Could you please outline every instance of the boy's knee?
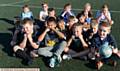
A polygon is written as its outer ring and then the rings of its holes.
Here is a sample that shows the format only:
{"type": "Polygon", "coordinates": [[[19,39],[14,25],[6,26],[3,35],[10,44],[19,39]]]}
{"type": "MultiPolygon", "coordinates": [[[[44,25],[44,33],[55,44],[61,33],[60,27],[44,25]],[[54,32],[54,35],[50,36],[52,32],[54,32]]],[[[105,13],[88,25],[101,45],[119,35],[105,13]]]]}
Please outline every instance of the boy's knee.
{"type": "Polygon", "coordinates": [[[38,54],[40,55],[45,54],[45,49],[41,48],[38,49],[38,54]]]}
{"type": "Polygon", "coordinates": [[[20,47],[20,46],[17,45],[13,47],[13,51],[16,52],[18,49],[23,50],[25,49],[20,47]]]}
{"type": "Polygon", "coordinates": [[[67,47],[65,47],[64,51],[66,54],[69,50],[69,48],[67,47]]]}
{"type": "Polygon", "coordinates": [[[66,46],[67,44],[67,42],[66,41],[62,41],[61,44],[62,46],[66,46]]]}

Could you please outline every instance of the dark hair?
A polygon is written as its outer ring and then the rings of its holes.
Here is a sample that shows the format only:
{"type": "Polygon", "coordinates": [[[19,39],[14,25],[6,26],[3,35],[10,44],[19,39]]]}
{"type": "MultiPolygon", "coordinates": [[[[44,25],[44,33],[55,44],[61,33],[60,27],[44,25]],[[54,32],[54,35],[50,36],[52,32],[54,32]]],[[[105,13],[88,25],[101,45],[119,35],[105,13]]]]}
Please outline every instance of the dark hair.
{"type": "Polygon", "coordinates": [[[69,21],[75,19],[75,17],[73,16],[69,16],[68,21],[71,22],[69,21]]]}
{"type": "Polygon", "coordinates": [[[76,17],[78,19],[83,15],[85,14],[79,13],[78,13],[76,17]]]}
{"type": "Polygon", "coordinates": [[[52,8],[48,8],[48,12],[50,12],[56,9],[52,8]]]}
{"type": "Polygon", "coordinates": [[[64,5],[64,9],[68,6],[72,5],[69,3],[68,3],[64,5]]]}
{"type": "Polygon", "coordinates": [[[26,23],[30,23],[28,24],[33,25],[33,20],[29,18],[26,18],[22,20],[22,25],[25,25],[26,23]]]}
{"type": "Polygon", "coordinates": [[[49,17],[47,20],[47,24],[50,22],[55,22],[56,24],[56,19],[53,17],[49,17]]]}
{"type": "Polygon", "coordinates": [[[103,4],[102,8],[108,8],[108,4],[103,4]]]}
{"type": "Polygon", "coordinates": [[[49,5],[47,4],[49,3],[45,2],[41,4],[43,6],[45,4],[49,5]]]}
{"type": "Polygon", "coordinates": [[[23,8],[29,8],[29,6],[28,5],[25,5],[21,8],[25,9],[23,8]]]}

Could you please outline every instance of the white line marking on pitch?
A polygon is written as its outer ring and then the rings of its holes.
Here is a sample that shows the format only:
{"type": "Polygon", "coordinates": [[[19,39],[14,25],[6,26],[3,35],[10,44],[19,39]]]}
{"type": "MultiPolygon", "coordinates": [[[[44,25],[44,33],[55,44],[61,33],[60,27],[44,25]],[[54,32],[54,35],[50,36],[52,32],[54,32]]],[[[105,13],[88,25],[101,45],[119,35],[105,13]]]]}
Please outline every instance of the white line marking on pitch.
{"type": "Polygon", "coordinates": [[[31,0],[23,0],[21,1],[11,3],[1,4],[0,5],[1,6],[7,6],[20,3],[29,2],[31,0]]]}
{"type": "MultiPolygon", "coordinates": [[[[24,5],[13,5],[13,3],[11,4],[6,4],[4,5],[0,4],[0,6],[4,6],[3,7],[5,6],[12,7],[22,7],[24,5]]],[[[34,8],[41,8],[41,6],[37,6],[29,5],[29,7],[34,8]]],[[[120,11],[109,10],[111,11],[109,12],[120,13],[120,11]]],[[[56,7],[52,7],[59,10],[64,9],[62,8],[56,7]]],[[[82,9],[74,9],[72,10],[79,11],[84,10],[82,9]]],[[[95,9],[94,9],[91,11],[99,11],[95,9]]],[[[27,0],[28,1],[30,0],[27,0]]],[[[22,2],[23,2],[23,1],[22,0],[22,2]]],[[[18,2],[17,1],[17,3],[18,3],[18,2]]],[[[20,2],[19,1],[19,3],[20,3],[20,2]]],[[[14,4],[15,4],[15,3],[14,2],[14,4]]],[[[25,1],[25,0],[24,0],[24,1],[25,1]]]]}

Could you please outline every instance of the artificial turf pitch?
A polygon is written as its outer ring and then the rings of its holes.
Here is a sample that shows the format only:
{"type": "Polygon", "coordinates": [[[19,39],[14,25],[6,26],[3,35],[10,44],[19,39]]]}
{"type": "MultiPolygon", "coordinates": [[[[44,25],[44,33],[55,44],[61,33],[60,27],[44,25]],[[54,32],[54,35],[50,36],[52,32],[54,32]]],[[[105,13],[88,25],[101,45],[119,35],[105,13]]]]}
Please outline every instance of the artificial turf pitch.
{"type": "MultiPolygon", "coordinates": [[[[119,9],[120,0],[0,0],[0,68],[40,68],[41,71],[97,71],[94,67],[93,65],[89,64],[89,62],[88,61],[84,61],[77,59],[73,59],[69,61],[66,60],[61,63],[59,67],[53,68],[52,69],[47,67],[44,62],[43,57],[35,58],[33,64],[29,66],[26,66],[21,63],[21,59],[16,58],[10,55],[11,52],[9,44],[12,37],[12,33],[11,30],[14,26],[13,19],[14,21],[14,16],[16,16],[20,14],[22,5],[26,4],[30,5],[31,10],[33,13],[35,18],[38,18],[39,12],[41,9],[41,3],[46,2],[48,2],[50,7],[52,7],[56,9],[57,15],[59,15],[62,10],[63,6],[67,3],[71,3],[72,5],[73,10],[75,13],[76,14],[82,10],[84,6],[84,4],[88,2],[91,3],[93,10],[94,16],[97,10],[101,9],[101,7],[104,3],[108,3],[109,5],[112,16],[112,18],[114,21],[115,22],[112,28],[111,34],[112,33],[114,35],[117,42],[118,47],[120,50],[120,28],[119,24],[120,22],[120,7],[119,9]]],[[[113,67],[109,65],[104,65],[101,70],[102,71],[120,71],[120,61],[119,59],[117,67],[113,67]]]]}

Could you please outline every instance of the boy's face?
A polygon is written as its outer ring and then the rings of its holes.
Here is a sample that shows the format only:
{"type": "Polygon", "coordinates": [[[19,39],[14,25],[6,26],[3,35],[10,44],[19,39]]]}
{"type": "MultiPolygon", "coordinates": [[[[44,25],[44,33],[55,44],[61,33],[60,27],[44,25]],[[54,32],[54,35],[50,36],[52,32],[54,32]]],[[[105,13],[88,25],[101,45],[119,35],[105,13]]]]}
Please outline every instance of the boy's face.
{"type": "Polygon", "coordinates": [[[103,11],[104,14],[108,13],[108,8],[104,8],[103,11]]]}
{"type": "Polygon", "coordinates": [[[64,9],[69,12],[70,10],[71,12],[71,5],[68,6],[64,9]]]}
{"type": "Polygon", "coordinates": [[[69,23],[68,21],[70,27],[71,26],[75,23],[75,17],[74,19],[70,19],[69,23]]]}
{"type": "Polygon", "coordinates": [[[60,21],[58,24],[59,28],[64,28],[65,27],[64,22],[65,21],[60,21]]]}
{"type": "Polygon", "coordinates": [[[83,23],[85,22],[85,16],[81,16],[79,19],[80,22],[83,23]]]}
{"type": "Polygon", "coordinates": [[[29,22],[27,22],[27,23],[23,25],[24,32],[27,34],[32,34],[33,32],[33,25],[29,24],[29,22]]]}
{"type": "Polygon", "coordinates": [[[92,26],[93,34],[96,34],[98,31],[98,25],[94,25],[96,26],[92,26]]]}
{"type": "Polygon", "coordinates": [[[106,38],[110,31],[109,27],[101,26],[100,25],[100,29],[99,27],[98,33],[101,39],[102,39],[106,38]]]}
{"type": "Polygon", "coordinates": [[[51,16],[55,16],[55,10],[54,10],[50,12],[49,15],[51,16]]]}
{"type": "Polygon", "coordinates": [[[79,37],[82,33],[82,27],[81,26],[77,26],[73,29],[75,37],[79,37]]]}
{"type": "Polygon", "coordinates": [[[54,22],[49,22],[47,25],[47,27],[51,29],[55,29],[56,25],[56,23],[54,22]]]}
{"type": "Polygon", "coordinates": [[[48,9],[48,6],[49,5],[45,4],[42,6],[45,11],[49,10],[48,9]]]}
{"type": "Polygon", "coordinates": [[[28,7],[26,7],[22,10],[26,13],[30,11],[28,7]]]}
{"type": "Polygon", "coordinates": [[[87,5],[85,8],[85,11],[89,12],[91,10],[91,6],[87,5]]]}

